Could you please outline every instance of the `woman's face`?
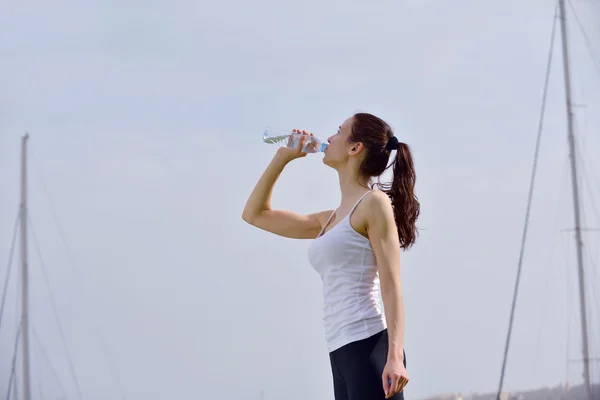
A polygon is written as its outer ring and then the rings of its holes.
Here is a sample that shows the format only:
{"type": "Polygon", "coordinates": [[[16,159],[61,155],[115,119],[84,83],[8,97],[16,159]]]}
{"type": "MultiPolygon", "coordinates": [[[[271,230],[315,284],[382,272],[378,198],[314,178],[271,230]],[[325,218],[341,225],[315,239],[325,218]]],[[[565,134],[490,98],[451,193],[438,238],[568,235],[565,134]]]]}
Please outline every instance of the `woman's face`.
{"type": "Polygon", "coordinates": [[[341,165],[345,164],[350,156],[350,150],[352,146],[348,141],[351,135],[353,119],[352,116],[343,122],[338,129],[337,133],[327,139],[328,145],[324,152],[323,163],[333,168],[337,168],[341,165]]]}

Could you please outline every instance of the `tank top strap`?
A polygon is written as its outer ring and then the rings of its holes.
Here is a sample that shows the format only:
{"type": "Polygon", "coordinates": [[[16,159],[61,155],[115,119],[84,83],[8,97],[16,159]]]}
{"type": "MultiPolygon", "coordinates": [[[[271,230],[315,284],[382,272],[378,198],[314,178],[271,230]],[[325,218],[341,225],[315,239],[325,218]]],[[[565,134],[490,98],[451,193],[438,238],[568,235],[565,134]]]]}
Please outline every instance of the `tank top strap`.
{"type": "Polygon", "coordinates": [[[353,213],[356,208],[366,195],[367,195],[373,191],[371,190],[369,190],[361,196],[352,208],[348,214],[348,218],[349,220],[353,213]]]}
{"type": "MultiPolygon", "coordinates": [[[[355,204],[351,209],[349,213],[343,218],[349,220],[351,216],[355,209],[365,196],[371,192],[373,190],[369,190],[361,196],[355,204]]],[[[330,215],[328,219],[317,236],[317,238],[321,237],[331,221],[331,220],[336,213],[337,213],[338,209],[336,208],[330,215]]]]}
{"type": "Polygon", "coordinates": [[[323,226],[320,232],[317,236],[317,238],[321,236],[322,236],[323,233],[325,229],[326,229],[337,210],[337,208],[334,210],[333,210],[325,224],[323,226]]]}

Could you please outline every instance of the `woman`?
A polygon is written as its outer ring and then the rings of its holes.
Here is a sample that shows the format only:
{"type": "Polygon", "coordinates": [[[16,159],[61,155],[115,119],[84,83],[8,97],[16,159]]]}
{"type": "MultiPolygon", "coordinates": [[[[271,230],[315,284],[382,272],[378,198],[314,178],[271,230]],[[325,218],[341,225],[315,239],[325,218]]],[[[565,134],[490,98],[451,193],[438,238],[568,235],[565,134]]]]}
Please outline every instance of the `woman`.
{"type": "Polygon", "coordinates": [[[300,239],[313,239],[308,256],[313,268],[322,276],[324,299],[324,323],[331,364],[336,400],[354,400],[403,399],[403,390],[408,381],[404,348],[404,314],[400,275],[400,248],[407,249],[416,241],[415,223],[421,207],[414,193],[415,173],[410,148],[398,141],[389,125],[373,114],[359,113],[346,120],[336,134],[327,139],[329,144],[324,153],[323,163],[338,171],[341,193],[341,205],[336,209],[305,215],[271,208],[270,200],[274,184],[285,166],[294,159],[306,156],[301,150],[306,139],[303,135],[299,149],[280,148],[251,193],[243,212],[243,219],[254,226],[281,236],[300,239]],[[392,151],[396,151],[393,167],[393,181],[388,184],[379,184],[379,190],[373,190],[372,179],[381,176],[387,168],[392,151]],[[385,314],[380,303],[380,292],[384,304],[385,314]]]}

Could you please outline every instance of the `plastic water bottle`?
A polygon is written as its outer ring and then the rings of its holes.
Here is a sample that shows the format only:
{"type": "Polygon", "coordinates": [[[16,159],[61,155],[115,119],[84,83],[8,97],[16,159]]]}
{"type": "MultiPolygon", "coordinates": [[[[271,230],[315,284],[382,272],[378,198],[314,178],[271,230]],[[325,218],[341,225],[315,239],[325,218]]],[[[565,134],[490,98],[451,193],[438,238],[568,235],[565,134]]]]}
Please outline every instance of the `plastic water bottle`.
{"type": "Polygon", "coordinates": [[[276,128],[266,127],[263,136],[263,142],[270,144],[275,144],[281,147],[296,148],[299,146],[300,140],[303,135],[306,135],[305,143],[302,152],[311,153],[323,152],[328,145],[329,144],[320,140],[312,134],[302,130],[295,129],[288,131],[276,128]]]}

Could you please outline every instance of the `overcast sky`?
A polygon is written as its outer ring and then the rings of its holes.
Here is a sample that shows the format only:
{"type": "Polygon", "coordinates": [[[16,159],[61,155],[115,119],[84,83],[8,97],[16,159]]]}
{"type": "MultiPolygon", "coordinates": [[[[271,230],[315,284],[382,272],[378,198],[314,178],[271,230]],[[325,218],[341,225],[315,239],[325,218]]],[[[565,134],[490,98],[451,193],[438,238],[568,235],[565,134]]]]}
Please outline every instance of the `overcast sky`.
{"type": "MultiPolygon", "coordinates": [[[[265,125],[311,130],[325,140],[352,112],[367,111],[385,118],[414,150],[422,215],[418,223],[422,231],[415,247],[401,256],[406,313],[406,348],[410,383],[406,390],[408,400],[440,393],[495,390],[498,382],[518,256],[554,8],[551,0],[361,1],[128,1],[49,2],[4,0],[0,7],[0,276],[3,280],[18,205],[20,135],[30,132],[30,216],[53,294],[49,293],[32,236],[30,240],[31,273],[32,377],[36,399],[78,398],[53,311],[54,298],[83,399],[159,400],[181,398],[210,399],[258,399],[262,388],[266,399],[333,399],[332,381],[323,330],[321,281],[307,261],[308,241],[293,241],[256,230],[240,220],[245,200],[276,149],[260,141],[265,125]]],[[[581,381],[581,365],[566,360],[581,357],[573,239],[561,230],[573,227],[560,47],[557,40],[528,246],[506,381],[508,390],[581,381]]],[[[576,109],[584,172],[585,226],[600,227],[600,69],[595,68],[578,26],[571,22],[574,102],[588,107],[576,109]]],[[[290,163],[275,190],[273,206],[310,213],[339,206],[337,175],[323,165],[319,154],[290,163]]],[[[17,323],[18,257],[14,264],[0,335],[0,390],[6,390],[17,323]]],[[[600,356],[599,232],[585,233],[586,251],[595,261],[595,270],[588,264],[589,308],[593,356],[600,356]]],[[[593,46],[600,52],[600,3],[590,0],[572,0],[593,46]]],[[[593,373],[600,380],[600,364],[593,373]]]]}

